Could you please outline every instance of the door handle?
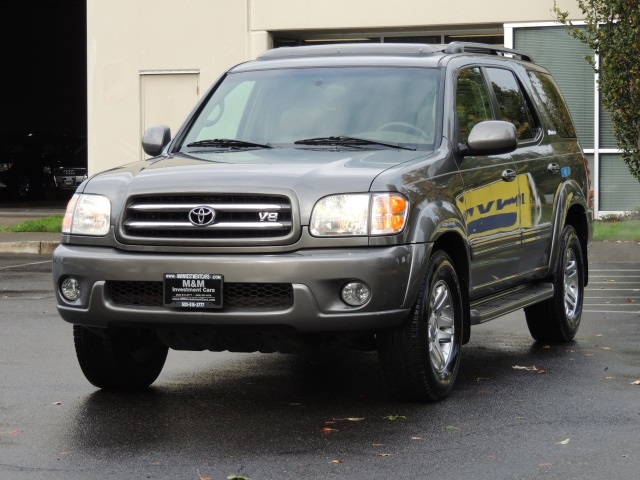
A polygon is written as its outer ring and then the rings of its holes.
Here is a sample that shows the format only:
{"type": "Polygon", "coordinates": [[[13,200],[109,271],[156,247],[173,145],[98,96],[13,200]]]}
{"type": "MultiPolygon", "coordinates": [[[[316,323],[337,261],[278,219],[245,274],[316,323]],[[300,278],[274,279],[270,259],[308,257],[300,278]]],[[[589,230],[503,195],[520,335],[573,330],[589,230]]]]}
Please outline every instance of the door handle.
{"type": "Polygon", "coordinates": [[[515,180],[517,175],[515,171],[511,169],[506,169],[502,172],[501,176],[504,181],[511,182],[515,180]]]}
{"type": "Polygon", "coordinates": [[[548,172],[552,174],[556,174],[560,172],[560,166],[556,163],[550,163],[547,168],[548,172]]]}

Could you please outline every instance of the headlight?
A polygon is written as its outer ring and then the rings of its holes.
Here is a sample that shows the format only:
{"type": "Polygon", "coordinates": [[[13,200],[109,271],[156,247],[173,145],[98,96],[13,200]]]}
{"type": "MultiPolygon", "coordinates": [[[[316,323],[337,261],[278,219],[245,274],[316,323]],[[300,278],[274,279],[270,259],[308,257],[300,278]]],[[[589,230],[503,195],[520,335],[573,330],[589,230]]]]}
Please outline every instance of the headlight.
{"type": "Polygon", "coordinates": [[[6,171],[12,168],[13,164],[8,162],[6,163],[0,163],[0,172],[5,171],[6,171]]]}
{"type": "Polygon", "coordinates": [[[74,194],[68,204],[62,225],[62,234],[71,234],[97,236],[105,236],[109,232],[110,226],[110,212],[111,208],[110,201],[106,197],[98,195],[80,194],[74,194]]]}
{"type": "Polygon", "coordinates": [[[400,233],[404,228],[407,218],[409,204],[405,197],[399,194],[391,193],[378,193],[374,194],[350,194],[336,195],[323,198],[316,205],[313,210],[310,223],[310,233],[316,237],[383,235],[391,235],[400,233]]]}

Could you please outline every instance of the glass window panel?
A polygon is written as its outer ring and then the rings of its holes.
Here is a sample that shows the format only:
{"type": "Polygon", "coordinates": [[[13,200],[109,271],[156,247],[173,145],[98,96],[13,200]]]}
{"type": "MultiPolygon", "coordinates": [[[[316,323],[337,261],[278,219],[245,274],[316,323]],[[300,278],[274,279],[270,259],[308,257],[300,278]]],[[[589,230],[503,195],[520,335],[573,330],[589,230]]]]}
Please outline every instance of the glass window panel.
{"type": "Polygon", "coordinates": [[[535,93],[549,118],[556,133],[561,136],[567,138],[575,138],[576,134],[571,118],[570,114],[556,84],[551,76],[537,71],[528,71],[535,93]]]}
{"type": "Polygon", "coordinates": [[[535,126],[532,115],[521,91],[518,83],[514,75],[510,70],[494,68],[487,68],[486,70],[497,101],[501,120],[507,121],[513,123],[516,127],[518,140],[530,140],[534,138],[535,134],[535,126]]]}
{"type": "Polygon", "coordinates": [[[618,148],[616,139],[614,135],[613,124],[610,113],[605,109],[601,105],[600,112],[600,148],[607,148],[614,149],[618,148]]]}
{"type": "Polygon", "coordinates": [[[441,35],[432,35],[430,36],[418,36],[396,37],[384,37],[384,43],[416,43],[441,44],[441,35]]]}
{"type": "Polygon", "coordinates": [[[514,30],[514,42],[515,48],[529,53],[537,63],[547,68],[551,73],[560,87],[571,114],[581,145],[585,148],[594,148],[594,104],[595,78],[593,70],[584,57],[593,53],[588,47],[577,40],[569,36],[565,27],[552,27],[520,28],[514,30]]]}
{"type": "Polygon", "coordinates": [[[473,67],[461,71],[457,80],[456,101],[456,107],[462,142],[466,144],[471,129],[478,123],[485,120],[494,120],[488,91],[479,67],[473,67]]]}
{"type": "Polygon", "coordinates": [[[621,156],[617,154],[600,154],[600,211],[632,211],[640,208],[640,182],[631,175],[625,163],[621,160],[621,156]]]}

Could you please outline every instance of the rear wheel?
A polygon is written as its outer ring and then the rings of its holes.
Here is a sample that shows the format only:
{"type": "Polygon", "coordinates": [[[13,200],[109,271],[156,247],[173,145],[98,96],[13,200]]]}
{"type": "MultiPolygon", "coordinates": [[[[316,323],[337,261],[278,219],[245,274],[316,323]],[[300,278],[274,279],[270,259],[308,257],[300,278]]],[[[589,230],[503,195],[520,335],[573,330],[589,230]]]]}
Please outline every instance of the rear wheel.
{"type": "Polygon", "coordinates": [[[581,318],[584,293],[584,263],[580,241],[573,226],[567,224],[563,231],[560,253],[552,280],[555,289],[554,297],[524,309],[528,328],[533,338],[538,341],[565,342],[572,340],[575,336],[578,330],[581,318]]]}
{"type": "Polygon", "coordinates": [[[133,389],[146,388],[154,382],[160,373],[164,365],[169,348],[160,342],[153,331],[130,329],[123,329],[112,336],[102,336],[85,327],[75,325],[73,329],[76,352],[80,366],[87,380],[97,387],[105,389],[133,389]]]}
{"type": "Polygon", "coordinates": [[[436,251],[429,261],[426,274],[420,292],[410,315],[406,322],[396,329],[378,334],[378,351],[385,381],[392,395],[400,400],[421,401],[435,401],[445,398],[453,387],[458,371],[462,342],[462,297],[456,272],[450,257],[444,251],[436,251]]]}

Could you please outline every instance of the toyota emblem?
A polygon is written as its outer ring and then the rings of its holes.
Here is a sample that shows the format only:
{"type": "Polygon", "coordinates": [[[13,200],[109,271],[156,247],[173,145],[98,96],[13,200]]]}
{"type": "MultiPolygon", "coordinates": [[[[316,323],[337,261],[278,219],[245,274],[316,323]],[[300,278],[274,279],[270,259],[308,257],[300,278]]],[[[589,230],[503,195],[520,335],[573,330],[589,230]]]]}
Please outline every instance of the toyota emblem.
{"type": "Polygon", "coordinates": [[[215,216],[215,212],[212,208],[205,206],[201,206],[192,209],[188,215],[189,220],[193,225],[198,226],[207,226],[213,223],[215,216]]]}

